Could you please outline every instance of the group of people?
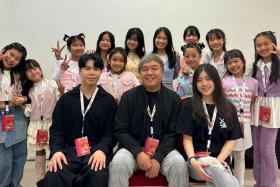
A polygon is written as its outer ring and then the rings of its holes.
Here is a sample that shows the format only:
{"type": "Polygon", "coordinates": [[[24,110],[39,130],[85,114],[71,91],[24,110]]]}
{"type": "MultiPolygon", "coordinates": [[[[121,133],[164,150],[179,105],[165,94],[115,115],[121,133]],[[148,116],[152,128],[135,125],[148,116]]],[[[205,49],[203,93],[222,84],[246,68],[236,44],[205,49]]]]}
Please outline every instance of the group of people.
{"type": "Polygon", "coordinates": [[[27,148],[36,152],[35,161],[35,169],[39,187],[64,186],[94,186],[125,187],[129,185],[129,179],[135,171],[142,170],[147,178],[155,178],[161,173],[166,177],[170,186],[186,187],[189,183],[189,177],[206,182],[206,186],[227,187],[244,186],[245,164],[244,157],[246,149],[254,145],[254,164],[253,169],[256,187],[276,187],[278,166],[275,151],[275,146],[279,123],[280,109],[278,104],[280,100],[280,85],[279,80],[280,72],[280,51],[277,47],[276,37],[270,30],[257,34],[254,40],[255,56],[252,75],[245,74],[246,61],[241,51],[237,49],[227,51],[225,33],[220,29],[212,29],[205,35],[210,52],[205,52],[203,43],[199,43],[200,35],[199,30],[194,26],[187,26],[183,35],[186,44],[181,47],[183,53],[182,57],[174,50],[171,33],[168,28],[162,27],[156,30],[153,39],[153,49],[150,54],[146,54],[143,32],[138,28],[129,28],[125,40],[125,47],[115,47],[114,35],[108,31],[102,32],[98,38],[96,50],[85,50],[85,34],[63,37],[71,56],[61,56],[65,46],[60,47],[58,42],[57,47],[52,49],[57,60],[56,67],[51,79],[46,79],[38,62],[32,59],[26,59],[27,52],[24,46],[18,43],[12,43],[4,47],[0,54],[0,106],[1,110],[0,131],[0,186],[19,187],[27,154],[27,148]],[[46,153],[49,149],[50,159],[46,168],[46,153]],[[183,145],[183,151],[177,146],[181,140],[183,145]],[[233,174],[231,170],[232,157],[234,161],[233,174]]]}

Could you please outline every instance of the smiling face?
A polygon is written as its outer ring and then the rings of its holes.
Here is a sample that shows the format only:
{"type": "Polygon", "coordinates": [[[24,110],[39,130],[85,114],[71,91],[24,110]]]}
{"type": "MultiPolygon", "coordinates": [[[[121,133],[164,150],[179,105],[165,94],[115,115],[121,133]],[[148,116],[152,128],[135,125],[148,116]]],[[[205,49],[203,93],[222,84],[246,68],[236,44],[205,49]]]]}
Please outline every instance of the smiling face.
{"type": "Polygon", "coordinates": [[[155,46],[156,46],[158,50],[165,50],[166,46],[167,48],[168,40],[167,35],[162,31],[160,32],[159,32],[155,39],[155,46]]]}
{"type": "Polygon", "coordinates": [[[100,49],[103,51],[109,51],[112,45],[111,46],[111,42],[110,38],[108,34],[104,34],[99,44],[100,49]]]}
{"type": "Polygon", "coordinates": [[[210,36],[208,43],[209,43],[209,47],[215,52],[219,52],[223,50],[224,40],[223,38],[219,38],[214,35],[210,36]]]}
{"type": "Polygon", "coordinates": [[[35,83],[38,82],[40,82],[42,79],[42,72],[40,68],[38,67],[35,67],[31,68],[26,71],[26,75],[27,79],[35,83]]]}
{"type": "Polygon", "coordinates": [[[271,40],[268,36],[264,36],[262,35],[258,37],[257,37],[255,41],[256,50],[259,55],[264,59],[271,59],[271,52],[269,51],[273,51],[273,44],[271,40]]]}
{"type": "Polygon", "coordinates": [[[110,59],[109,64],[110,62],[111,72],[114,74],[119,74],[123,72],[125,68],[126,63],[125,60],[124,56],[121,53],[117,52],[115,54],[114,53],[110,59]]]}
{"type": "Polygon", "coordinates": [[[129,50],[134,51],[136,50],[139,44],[137,37],[137,36],[138,35],[134,34],[132,35],[131,36],[131,37],[127,39],[126,44],[129,49],[129,50]]]}
{"type": "Polygon", "coordinates": [[[226,66],[228,70],[232,75],[236,77],[240,77],[243,76],[244,72],[245,62],[242,61],[241,58],[233,58],[227,61],[226,66]]]}
{"type": "Polygon", "coordinates": [[[163,70],[158,61],[152,60],[152,61],[145,63],[142,67],[140,71],[140,75],[142,82],[142,83],[147,90],[156,90],[160,88],[163,75],[163,70]]]}
{"type": "Polygon", "coordinates": [[[85,45],[84,44],[81,40],[77,39],[71,43],[70,47],[69,51],[70,50],[72,56],[75,57],[79,57],[83,55],[85,49],[85,45]]]}
{"type": "Polygon", "coordinates": [[[95,86],[100,77],[101,73],[101,69],[94,66],[94,61],[92,60],[88,60],[85,65],[85,67],[81,68],[80,71],[80,75],[82,84],[84,84],[88,86],[95,86]]]}
{"type": "Polygon", "coordinates": [[[201,54],[199,54],[198,50],[195,48],[186,48],[184,52],[184,57],[186,62],[193,70],[199,65],[201,58],[201,54]]]}
{"type": "Polygon", "coordinates": [[[3,54],[6,56],[2,59],[4,66],[4,68],[9,69],[10,69],[17,66],[20,62],[22,58],[23,54],[19,51],[13,48],[8,50],[3,54]]]}
{"type": "Polygon", "coordinates": [[[196,83],[197,89],[201,94],[204,99],[205,96],[205,98],[209,97],[213,97],[214,92],[215,88],[214,82],[213,81],[205,71],[202,71],[199,75],[196,83]]]}
{"type": "Polygon", "coordinates": [[[188,43],[195,44],[199,42],[199,40],[197,36],[193,34],[189,33],[188,33],[185,39],[185,41],[188,45],[188,43]]]}

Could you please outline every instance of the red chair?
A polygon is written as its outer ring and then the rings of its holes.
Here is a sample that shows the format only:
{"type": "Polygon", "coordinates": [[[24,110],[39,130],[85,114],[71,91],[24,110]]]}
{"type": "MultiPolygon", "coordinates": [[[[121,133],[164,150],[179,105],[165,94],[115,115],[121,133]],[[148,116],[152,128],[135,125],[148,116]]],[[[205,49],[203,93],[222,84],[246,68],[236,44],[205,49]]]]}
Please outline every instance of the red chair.
{"type": "Polygon", "coordinates": [[[129,180],[129,185],[130,187],[135,186],[152,186],[163,187],[168,186],[168,182],[166,178],[166,177],[161,174],[160,173],[158,177],[151,179],[145,177],[145,173],[142,171],[138,171],[133,174],[133,175],[129,180]]]}

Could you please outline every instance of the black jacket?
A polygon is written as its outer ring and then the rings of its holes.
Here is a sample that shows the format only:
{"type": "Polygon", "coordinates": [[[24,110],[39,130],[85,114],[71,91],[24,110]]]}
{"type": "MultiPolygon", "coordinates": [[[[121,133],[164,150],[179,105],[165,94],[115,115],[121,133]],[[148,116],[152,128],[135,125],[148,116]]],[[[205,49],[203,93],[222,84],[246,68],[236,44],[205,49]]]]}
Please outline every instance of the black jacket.
{"type": "MultiPolygon", "coordinates": [[[[143,151],[146,139],[150,135],[149,124],[150,119],[147,112],[148,101],[148,97],[144,89],[143,84],[124,93],[121,99],[118,110],[116,116],[116,136],[120,146],[128,150],[136,157],[139,152],[143,151]]],[[[157,110],[154,119],[154,138],[157,138],[159,141],[159,145],[155,153],[154,158],[161,163],[165,156],[171,151],[175,148],[176,141],[175,128],[175,124],[180,108],[180,99],[178,95],[174,92],[163,86],[161,86],[161,89],[157,97],[156,102],[156,108],[157,110]]]]}
{"type": "MultiPolygon", "coordinates": [[[[53,120],[52,125],[50,128],[50,149],[51,155],[58,151],[60,151],[67,154],[67,148],[75,148],[75,139],[81,137],[82,125],[82,117],[80,101],[80,90],[78,85],[77,87],[61,96],[56,105],[53,114],[53,120]]],[[[117,105],[113,97],[108,93],[100,86],[98,91],[91,107],[85,117],[84,137],[87,136],[91,147],[91,154],[97,150],[101,150],[107,155],[112,153],[112,149],[116,143],[114,137],[115,115],[117,109],[117,105]]],[[[88,103],[88,101],[84,103],[88,103]]]]}

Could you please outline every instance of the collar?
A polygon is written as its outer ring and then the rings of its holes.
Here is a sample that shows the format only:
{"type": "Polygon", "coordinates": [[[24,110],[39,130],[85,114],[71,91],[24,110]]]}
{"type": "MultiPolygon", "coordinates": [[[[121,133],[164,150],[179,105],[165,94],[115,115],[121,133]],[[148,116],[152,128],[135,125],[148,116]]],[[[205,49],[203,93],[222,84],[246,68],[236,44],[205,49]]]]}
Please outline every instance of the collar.
{"type": "Polygon", "coordinates": [[[261,70],[263,71],[265,66],[265,64],[268,68],[270,72],[271,70],[272,62],[268,62],[267,64],[263,63],[265,62],[261,59],[260,59],[257,64],[257,67],[261,70]]]}

